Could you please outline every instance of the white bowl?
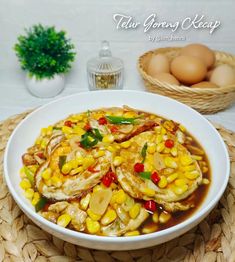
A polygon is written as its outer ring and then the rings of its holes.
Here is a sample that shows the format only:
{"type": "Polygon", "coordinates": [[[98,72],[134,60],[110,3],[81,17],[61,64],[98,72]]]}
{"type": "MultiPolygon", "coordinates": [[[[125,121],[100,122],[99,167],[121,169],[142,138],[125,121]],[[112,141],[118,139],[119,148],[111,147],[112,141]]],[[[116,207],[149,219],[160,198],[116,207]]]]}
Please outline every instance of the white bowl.
{"type": "Polygon", "coordinates": [[[13,197],[19,206],[27,216],[33,220],[38,226],[52,234],[66,241],[89,248],[109,250],[126,250],[137,249],[155,245],[168,241],[184,233],[198,224],[204,218],[209,214],[221,197],[225,189],[228,182],[230,165],[228,153],[225,145],[221,137],[214,127],[200,114],[187,106],[172,99],[154,94],[144,92],[130,91],[115,91],[98,91],[81,93],[63,98],[50,103],[36,110],[25,118],[17,127],[12,134],[8,142],[5,153],[4,164],[4,168],[5,178],[9,189],[13,197]],[[40,129],[56,122],[66,117],[72,113],[87,111],[89,109],[97,109],[103,107],[120,106],[125,105],[146,111],[151,112],[176,121],[183,124],[187,129],[200,143],[206,152],[210,162],[212,173],[212,179],[208,193],[202,204],[193,215],[181,223],[172,227],[159,232],[143,235],[131,237],[107,237],[90,235],[73,231],[56,225],[48,221],[36,213],[28,200],[23,196],[21,188],[19,186],[20,180],[19,171],[22,165],[21,156],[34,142],[40,131],[40,129]]]}

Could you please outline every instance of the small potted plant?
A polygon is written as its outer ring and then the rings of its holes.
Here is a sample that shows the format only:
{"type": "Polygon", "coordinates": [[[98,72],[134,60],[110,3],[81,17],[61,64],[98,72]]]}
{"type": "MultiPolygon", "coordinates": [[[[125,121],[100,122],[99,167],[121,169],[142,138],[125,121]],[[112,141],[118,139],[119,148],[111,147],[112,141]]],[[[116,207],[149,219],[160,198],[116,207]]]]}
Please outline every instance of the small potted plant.
{"type": "Polygon", "coordinates": [[[29,91],[34,95],[40,97],[52,97],[60,93],[64,88],[65,82],[64,75],[71,67],[71,63],[74,59],[75,55],[74,46],[69,39],[66,38],[66,33],[62,31],[57,32],[54,27],[47,27],[40,25],[35,25],[26,31],[26,35],[20,35],[17,42],[14,47],[20,63],[23,70],[27,71],[26,78],[26,85],[29,91]]]}

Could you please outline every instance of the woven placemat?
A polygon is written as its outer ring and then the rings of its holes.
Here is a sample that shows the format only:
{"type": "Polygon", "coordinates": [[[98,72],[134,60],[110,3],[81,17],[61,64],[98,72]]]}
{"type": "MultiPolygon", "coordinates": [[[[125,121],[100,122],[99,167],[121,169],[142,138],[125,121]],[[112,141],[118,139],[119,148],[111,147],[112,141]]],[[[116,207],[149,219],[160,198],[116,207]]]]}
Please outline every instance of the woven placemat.
{"type": "Polygon", "coordinates": [[[49,261],[53,262],[82,261],[137,261],[141,262],[156,261],[166,262],[171,261],[203,262],[222,261],[235,262],[235,133],[229,131],[218,125],[215,126],[222,136],[228,147],[231,161],[231,173],[229,183],[225,193],[217,206],[203,222],[182,236],[164,244],[154,247],[131,251],[114,251],[110,252],[93,250],[77,246],[63,241],[43,231],[27,218],[22,212],[11,197],[3,180],[3,156],[5,147],[8,139],[11,133],[16,126],[28,113],[24,113],[8,119],[0,123],[0,261],[33,261],[40,262],[49,261]]]}

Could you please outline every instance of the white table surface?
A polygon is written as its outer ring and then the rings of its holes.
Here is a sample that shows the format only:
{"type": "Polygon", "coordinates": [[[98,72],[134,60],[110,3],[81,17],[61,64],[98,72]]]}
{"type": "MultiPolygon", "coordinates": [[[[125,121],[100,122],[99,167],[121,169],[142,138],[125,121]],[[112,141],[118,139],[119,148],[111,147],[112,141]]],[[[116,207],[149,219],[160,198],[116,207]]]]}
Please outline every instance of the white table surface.
{"type": "MultiPolygon", "coordinates": [[[[81,72],[83,73],[79,78],[80,81],[77,83],[73,83],[69,80],[73,79],[72,74],[77,73],[74,69],[67,77],[67,83],[65,88],[63,92],[54,98],[46,99],[41,99],[33,96],[29,93],[25,87],[24,82],[24,73],[19,70],[14,77],[14,81],[5,81],[8,79],[6,77],[7,71],[3,78],[1,73],[0,80],[0,120],[4,120],[10,116],[16,114],[26,111],[26,110],[35,108],[57,98],[76,93],[84,91],[88,91],[88,87],[86,77],[86,72],[81,72]]],[[[212,121],[218,123],[231,130],[235,131],[235,103],[233,106],[221,112],[219,112],[213,115],[206,115],[207,118],[212,121]]],[[[144,90],[144,86],[142,81],[135,67],[133,68],[126,68],[126,77],[125,82],[124,89],[135,90],[144,90]]]]}

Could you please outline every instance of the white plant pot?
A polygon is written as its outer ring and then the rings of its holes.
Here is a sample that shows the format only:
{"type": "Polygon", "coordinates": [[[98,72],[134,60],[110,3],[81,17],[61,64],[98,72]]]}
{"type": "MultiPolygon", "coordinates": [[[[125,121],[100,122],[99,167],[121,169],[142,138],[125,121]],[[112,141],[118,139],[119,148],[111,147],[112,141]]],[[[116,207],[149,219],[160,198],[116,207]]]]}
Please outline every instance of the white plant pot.
{"type": "Polygon", "coordinates": [[[42,98],[48,98],[53,97],[59,94],[64,88],[65,84],[65,80],[64,75],[55,75],[53,78],[49,79],[47,78],[38,80],[34,76],[30,77],[27,73],[25,81],[27,89],[29,90],[29,92],[35,96],[42,98]]]}

